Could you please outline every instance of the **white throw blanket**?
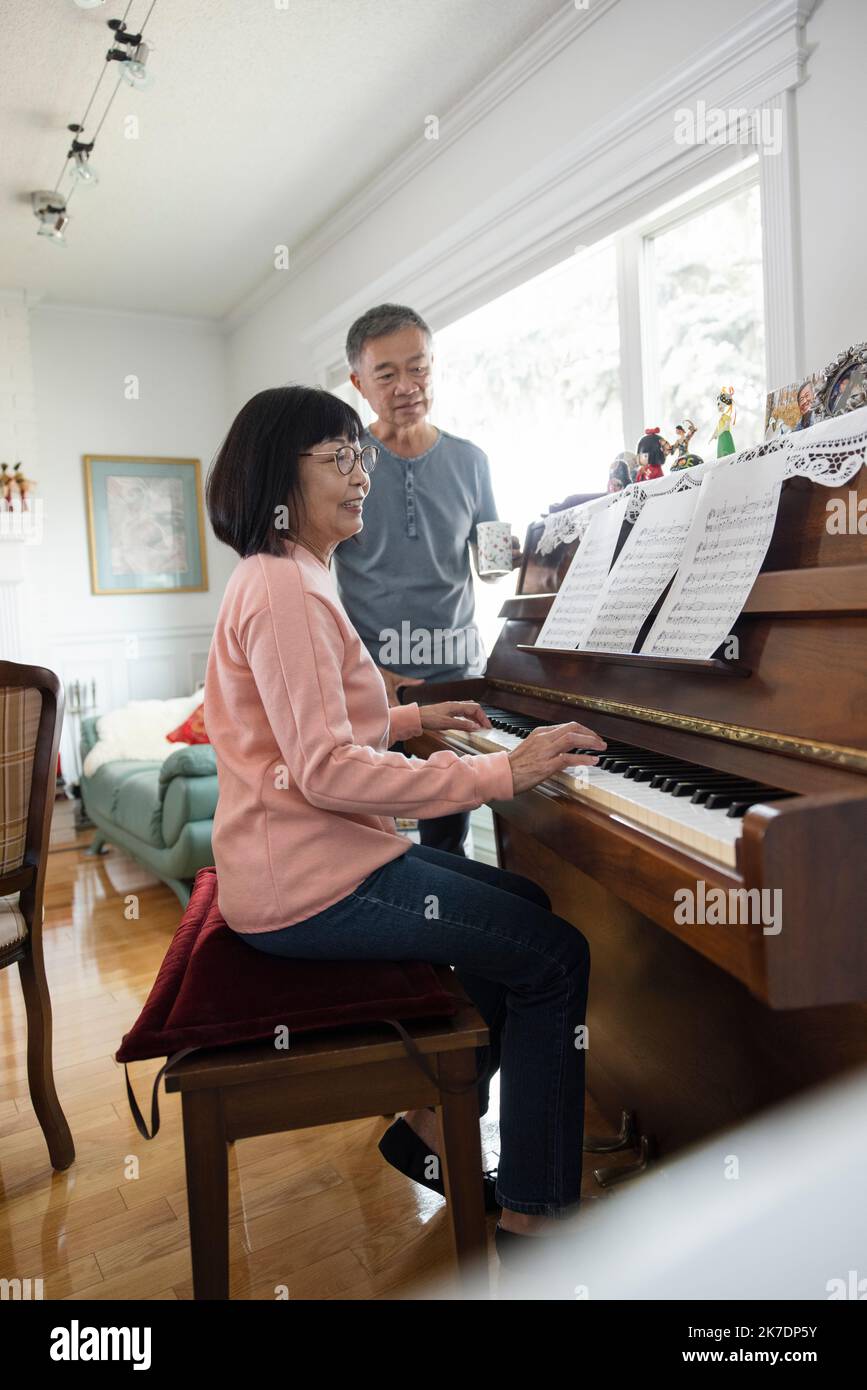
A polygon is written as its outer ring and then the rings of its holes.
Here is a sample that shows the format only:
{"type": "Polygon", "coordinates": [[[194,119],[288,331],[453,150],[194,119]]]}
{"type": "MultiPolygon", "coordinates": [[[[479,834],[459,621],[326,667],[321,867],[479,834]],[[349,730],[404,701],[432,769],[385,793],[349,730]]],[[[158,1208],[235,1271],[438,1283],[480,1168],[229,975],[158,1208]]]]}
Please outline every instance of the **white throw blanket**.
{"type": "Polygon", "coordinates": [[[166,735],[180,725],[203,702],[203,691],[199,690],[193,695],[165,701],[155,700],[134,701],[124,707],[99,717],[97,724],[98,740],[88,753],[83,764],[84,775],[91,776],[106,763],[117,760],[164,761],[172,752],[190,745],[180,742],[168,742],[166,735]]]}

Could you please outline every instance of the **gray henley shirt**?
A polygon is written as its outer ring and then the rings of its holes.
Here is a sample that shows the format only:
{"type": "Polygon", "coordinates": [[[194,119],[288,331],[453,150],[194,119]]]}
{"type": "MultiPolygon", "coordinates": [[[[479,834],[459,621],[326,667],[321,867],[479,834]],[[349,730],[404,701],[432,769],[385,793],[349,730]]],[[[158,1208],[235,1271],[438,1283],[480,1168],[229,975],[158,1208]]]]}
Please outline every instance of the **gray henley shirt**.
{"type": "Polygon", "coordinates": [[[378,444],[380,453],[364,508],[364,527],[358,536],[342,543],[335,552],[334,564],[340,597],[351,620],[376,663],[407,676],[445,680],[480,674],[484,667],[484,653],[474,617],[474,597],[469,544],[475,541],[478,522],[498,519],[486,454],[472,443],[441,430],[435,444],[424,454],[407,460],[393,453],[366,430],[361,442],[378,444]]]}

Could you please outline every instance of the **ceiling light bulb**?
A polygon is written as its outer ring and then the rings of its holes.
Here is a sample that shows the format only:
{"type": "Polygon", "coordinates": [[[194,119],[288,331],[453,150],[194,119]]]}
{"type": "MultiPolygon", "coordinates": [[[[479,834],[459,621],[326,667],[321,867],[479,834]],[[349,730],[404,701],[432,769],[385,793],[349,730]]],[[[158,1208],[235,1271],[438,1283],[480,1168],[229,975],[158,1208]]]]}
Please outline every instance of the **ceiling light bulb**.
{"type": "Polygon", "coordinates": [[[71,174],[82,187],[94,187],[99,181],[97,172],[90,164],[88,155],[84,152],[79,151],[74,154],[71,166],[71,174]]]}
{"type": "Polygon", "coordinates": [[[70,217],[65,213],[60,213],[55,220],[44,222],[36,234],[58,245],[66,246],[65,230],[70,217]]]}
{"type": "Polygon", "coordinates": [[[128,84],[138,90],[144,90],[153,86],[154,80],[153,74],[146,68],[149,54],[148,44],[140,43],[131,56],[126,62],[121,62],[121,75],[128,84]]]}

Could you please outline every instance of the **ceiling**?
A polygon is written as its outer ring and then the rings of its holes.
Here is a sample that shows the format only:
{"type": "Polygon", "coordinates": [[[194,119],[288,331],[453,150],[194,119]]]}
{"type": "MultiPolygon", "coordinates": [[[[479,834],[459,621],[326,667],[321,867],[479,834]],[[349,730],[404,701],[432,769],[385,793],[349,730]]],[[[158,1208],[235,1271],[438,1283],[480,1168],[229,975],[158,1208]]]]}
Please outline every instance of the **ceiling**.
{"type": "MultiPolygon", "coordinates": [[[[106,20],[123,16],[126,0],[85,11],[69,0],[0,0],[3,43],[0,52],[0,287],[27,290],[49,302],[221,318],[269,275],[277,243],[295,248],[421,134],[426,114],[442,115],[564,4],[557,0],[158,0],[146,28],[155,85],[144,93],[121,84],[91,158],[101,180],[96,188],[75,190],[65,249],[39,238],[28,198],[31,190],[54,187],[67,149],[67,123],[81,119],[111,39],[106,20]],[[139,119],[138,139],[124,137],[130,115],[139,119]]],[[[102,84],[84,137],[89,138],[115,83],[113,63],[102,84]]],[[[132,0],[126,28],[133,32],[144,19],[151,0],[132,0]]]]}

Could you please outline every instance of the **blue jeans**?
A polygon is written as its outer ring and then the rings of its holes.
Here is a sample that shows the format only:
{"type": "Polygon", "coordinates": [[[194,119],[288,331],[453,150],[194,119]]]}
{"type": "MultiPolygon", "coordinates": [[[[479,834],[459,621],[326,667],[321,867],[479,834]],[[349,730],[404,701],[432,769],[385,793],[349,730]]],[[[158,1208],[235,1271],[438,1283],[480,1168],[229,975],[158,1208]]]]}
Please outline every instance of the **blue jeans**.
{"type": "Polygon", "coordinates": [[[583,1129],[585,1050],[577,1031],[584,1022],[589,974],[589,948],[581,932],[551,912],[547,895],[527,878],[415,844],[409,851],[370,874],[354,892],[309,920],[278,930],[243,937],[257,950],[288,958],[418,960],[451,966],[490,1029],[486,1079],[480,1087],[481,1112],[485,1112],[489,1077],[501,1067],[500,1152],[497,1197],[501,1205],[514,1211],[558,1217],[567,1215],[580,1200],[583,1129]]]}

